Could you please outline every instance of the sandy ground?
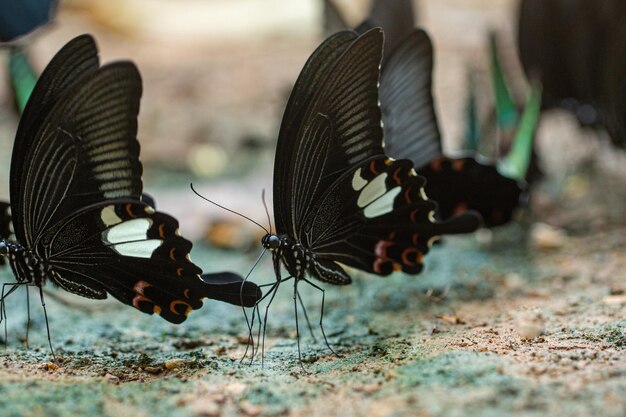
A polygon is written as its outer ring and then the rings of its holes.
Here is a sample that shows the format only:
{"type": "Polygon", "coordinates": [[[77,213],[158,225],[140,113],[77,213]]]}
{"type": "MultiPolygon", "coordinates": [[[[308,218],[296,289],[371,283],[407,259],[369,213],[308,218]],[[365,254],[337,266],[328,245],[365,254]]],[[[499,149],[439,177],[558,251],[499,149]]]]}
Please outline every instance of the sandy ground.
{"type": "MultiPolygon", "coordinates": [[[[549,113],[542,121],[538,143],[548,178],[533,192],[531,209],[522,213],[517,223],[490,233],[447,239],[428,254],[426,272],[416,277],[398,275],[384,279],[354,272],[354,284],[346,288],[326,287],[325,328],[338,358],[322,344],[318,327],[321,297],[315,290],[302,288],[317,340],[312,340],[301,320],[303,369],[298,361],[291,287],[285,284],[270,311],[264,360],[240,363],[247,345],[247,331],[241,309],[209,302],[183,325],[174,326],[112,301],[92,302],[49,289],[47,304],[57,361],[53,363],[45,338],[44,319],[37,301],[31,303],[30,347],[24,346],[26,312],[23,292],[8,299],[8,346],[0,350],[0,416],[233,416],[237,415],[346,416],[626,416],[626,206],[625,156],[599,144],[595,134],[580,132],[566,115],[549,113]]],[[[132,33],[99,26],[75,10],[62,15],[56,28],[34,42],[35,61],[41,66],[69,36],[87,31],[96,33],[104,61],[130,56],[141,68],[145,84],[140,133],[147,189],[157,197],[159,207],[181,218],[183,234],[200,241],[209,222],[225,215],[192,197],[186,187],[191,179],[211,198],[263,221],[259,190],[270,187],[275,133],[290,85],[319,38],[307,25],[245,39],[228,33],[208,39],[166,38],[138,28],[132,33]]],[[[513,41],[512,0],[430,0],[420,3],[419,19],[431,31],[437,52],[436,94],[447,147],[453,150],[461,134],[466,63],[483,68],[485,28],[500,28],[505,43],[513,41]]],[[[253,263],[259,246],[249,253],[219,250],[198,242],[192,258],[207,271],[234,270],[244,274],[253,263]]],[[[5,89],[1,89],[0,136],[2,166],[7,166],[16,119],[10,112],[5,89]]],[[[266,258],[251,277],[259,283],[272,282],[270,263],[266,258]]],[[[10,271],[2,269],[0,280],[10,282],[10,271]]]]}

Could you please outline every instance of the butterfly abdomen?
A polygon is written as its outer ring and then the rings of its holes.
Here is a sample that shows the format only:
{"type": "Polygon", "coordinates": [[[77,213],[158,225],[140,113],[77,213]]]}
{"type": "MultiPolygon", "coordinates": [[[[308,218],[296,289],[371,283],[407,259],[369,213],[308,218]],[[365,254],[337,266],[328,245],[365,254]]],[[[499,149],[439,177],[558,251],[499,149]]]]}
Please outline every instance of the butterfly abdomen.
{"type": "Polygon", "coordinates": [[[9,260],[11,267],[18,282],[28,282],[40,286],[44,284],[49,271],[48,265],[37,255],[29,251],[23,250],[25,249],[18,244],[10,242],[9,244],[9,260]]]}

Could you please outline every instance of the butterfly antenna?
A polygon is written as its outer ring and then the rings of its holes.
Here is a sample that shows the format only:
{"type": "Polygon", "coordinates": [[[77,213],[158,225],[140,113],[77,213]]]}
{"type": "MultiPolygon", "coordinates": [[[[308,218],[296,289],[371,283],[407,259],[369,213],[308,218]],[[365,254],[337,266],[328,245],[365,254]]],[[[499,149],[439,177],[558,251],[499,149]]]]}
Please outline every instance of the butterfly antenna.
{"type": "Polygon", "coordinates": [[[204,200],[222,209],[246,219],[255,224],[265,231],[268,235],[269,234],[271,233],[263,226],[257,222],[250,218],[240,213],[219,204],[203,196],[194,188],[192,183],[191,182],[190,186],[193,192],[198,196],[204,200]]]}
{"type": "Polygon", "coordinates": [[[272,225],[269,212],[268,207],[266,203],[265,196],[265,189],[263,189],[262,192],[262,202],[267,216],[269,227],[270,233],[268,234],[272,234],[272,225]]]}

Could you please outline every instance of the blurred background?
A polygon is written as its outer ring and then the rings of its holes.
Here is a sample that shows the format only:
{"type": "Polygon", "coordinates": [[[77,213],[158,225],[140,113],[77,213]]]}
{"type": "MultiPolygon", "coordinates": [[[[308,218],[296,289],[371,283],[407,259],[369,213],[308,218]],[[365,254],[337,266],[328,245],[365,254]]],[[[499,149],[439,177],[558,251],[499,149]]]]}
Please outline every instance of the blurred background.
{"type": "MultiPolygon", "coordinates": [[[[265,217],[260,197],[262,188],[267,190],[271,199],[273,152],[284,105],[294,81],[307,58],[324,37],[324,3],[319,0],[62,0],[54,22],[27,38],[27,50],[37,71],[41,71],[55,52],[72,37],[85,32],[93,33],[99,45],[102,62],[129,58],[138,64],[144,81],[139,127],[145,189],[156,196],[160,208],[181,218],[182,233],[196,240],[206,238],[212,223],[220,219],[238,220],[194,196],[187,185],[193,181],[201,192],[211,199],[263,222],[265,217]]],[[[417,24],[426,28],[433,40],[435,51],[434,91],[445,151],[458,150],[464,133],[468,70],[475,73],[480,119],[488,119],[492,102],[489,77],[488,30],[497,31],[500,50],[516,102],[523,103],[528,89],[526,79],[519,63],[516,42],[519,2],[515,0],[423,0],[414,2],[417,24]]],[[[545,205],[567,193],[579,197],[590,192],[591,180],[580,172],[593,165],[620,177],[626,170],[623,153],[608,145],[606,132],[581,129],[572,114],[557,110],[543,114],[537,134],[537,148],[548,186],[537,187],[547,191],[547,199],[537,198],[537,203],[545,205]]],[[[0,196],[8,196],[8,165],[17,120],[5,64],[0,70],[0,161],[6,169],[4,179],[0,184],[0,196]]],[[[368,15],[370,0],[335,0],[334,5],[350,26],[355,26],[368,15]]],[[[621,216],[623,205],[601,192],[607,202],[609,220],[621,216]]],[[[217,233],[216,239],[230,239],[251,233],[228,229],[217,233]]],[[[571,226],[570,220],[551,220],[559,227],[571,226]]],[[[598,213],[594,213],[591,220],[598,222],[598,213]]],[[[618,179],[614,186],[623,190],[618,179]]]]}
{"type": "MultiPolygon", "coordinates": [[[[281,117],[290,89],[304,62],[324,36],[324,2],[317,0],[118,0],[65,0],[60,3],[55,21],[29,38],[28,50],[36,70],[40,71],[56,51],[72,37],[87,32],[95,34],[103,62],[120,59],[132,59],[139,67],[145,82],[140,116],[139,133],[146,191],[156,194],[160,208],[184,219],[181,225],[183,233],[193,239],[205,239],[212,222],[230,215],[210,206],[190,193],[188,183],[193,181],[207,197],[256,219],[264,219],[260,196],[263,187],[271,194],[273,152],[281,117]]],[[[514,96],[522,104],[528,86],[519,62],[515,40],[518,23],[518,0],[422,0],[414,4],[417,24],[427,29],[433,40],[435,51],[434,91],[445,151],[458,150],[464,131],[468,70],[475,71],[480,112],[484,120],[492,103],[488,74],[489,63],[487,41],[488,31],[495,30],[514,96]]],[[[560,110],[543,114],[536,140],[542,168],[547,175],[549,196],[558,198],[561,193],[586,194],[590,186],[588,177],[580,176],[581,169],[596,164],[611,171],[624,172],[623,155],[606,144],[606,132],[580,129],[573,116],[560,110]],[[601,137],[600,141],[590,140],[590,136],[601,137]]],[[[0,84],[0,141],[2,166],[8,166],[17,119],[8,82],[0,84]]],[[[368,15],[370,0],[337,0],[333,3],[350,26],[355,26],[368,15]]],[[[5,175],[0,196],[6,196],[8,179],[5,175]]],[[[1,66],[0,77],[8,81],[6,66],[1,66]]]]}

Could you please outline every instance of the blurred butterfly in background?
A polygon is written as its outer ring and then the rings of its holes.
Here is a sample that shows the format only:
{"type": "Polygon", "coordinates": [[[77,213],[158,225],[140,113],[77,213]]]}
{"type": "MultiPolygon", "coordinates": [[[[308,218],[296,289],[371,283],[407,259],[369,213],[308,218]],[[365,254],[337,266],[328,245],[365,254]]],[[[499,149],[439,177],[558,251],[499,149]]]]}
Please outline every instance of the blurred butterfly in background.
{"type": "Polygon", "coordinates": [[[19,41],[19,38],[29,34],[39,27],[44,25],[52,20],[57,8],[57,0],[2,0],[0,3],[0,43],[19,41]]]}
{"type": "MultiPolygon", "coordinates": [[[[498,163],[488,160],[471,151],[453,158],[443,155],[440,132],[435,111],[432,89],[433,49],[431,41],[425,31],[413,28],[412,21],[394,25],[395,21],[387,16],[406,16],[407,13],[377,12],[358,27],[356,31],[363,32],[377,25],[394,28],[389,37],[385,36],[386,52],[382,65],[380,85],[380,97],[383,122],[385,152],[392,157],[412,160],[418,174],[426,178],[425,193],[438,203],[438,213],[442,219],[447,219],[471,209],[481,214],[484,226],[491,227],[501,225],[510,221],[514,211],[518,206],[526,186],[524,180],[532,149],[532,141],[538,110],[526,115],[526,125],[532,125],[530,136],[526,130],[520,130],[520,137],[506,159],[498,163]],[[401,32],[398,27],[404,28],[401,32]]],[[[537,103],[538,96],[532,93],[529,103],[537,103]]]]}
{"type": "Polygon", "coordinates": [[[11,219],[15,240],[0,239],[0,253],[8,257],[17,282],[3,285],[0,311],[4,319],[4,299],[20,286],[38,286],[44,308],[42,287],[47,280],[69,292],[91,299],[105,299],[108,294],[145,313],[157,314],[171,323],[182,323],[191,311],[200,308],[205,297],[251,307],[260,297],[259,287],[252,283],[244,283],[240,276],[228,272],[199,276],[201,270],[189,260],[190,242],[179,235],[177,220],[164,213],[158,212],[141,200],[142,185],[137,136],[137,118],[142,88],[140,73],[132,62],[117,62],[100,67],[96,45],[90,35],[83,35],[72,40],[57,53],[41,75],[26,105],[18,127],[12,156],[10,176],[11,219]]]}
{"type": "Polygon", "coordinates": [[[620,147],[626,147],[626,76],[626,3],[622,0],[605,0],[601,2],[591,2],[584,0],[522,0],[519,5],[518,28],[518,47],[520,59],[528,79],[540,81],[544,88],[543,109],[558,107],[563,108],[575,114],[581,125],[596,128],[605,127],[613,144],[620,147]]]}
{"type": "Polygon", "coordinates": [[[274,169],[274,208],[276,233],[269,232],[262,240],[263,247],[271,251],[276,279],[265,296],[273,297],[280,284],[290,279],[294,279],[294,303],[299,353],[298,307],[298,284],[303,281],[324,293],[309,277],[334,285],[349,285],[352,279],[342,265],[379,275],[388,275],[396,271],[417,275],[423,268],[423,260],[431,244],[439,235],[471,232],[477,229],[480,220],[472,211],[444,222],[435,221],[436,202],[426,198],[423,190],[424,179],[416,174],[410,161],[390,159],[383,151],[383,136],[378,98],[379,67],[382,53],[383,33],[379,28],[360,35],[352,31],[339,32],[326,39],[309,58],[297,80],[286,108],[279,133],[274,169]],[[286,278],[281,275],[282,266],[288,271],[286,278]]]}

